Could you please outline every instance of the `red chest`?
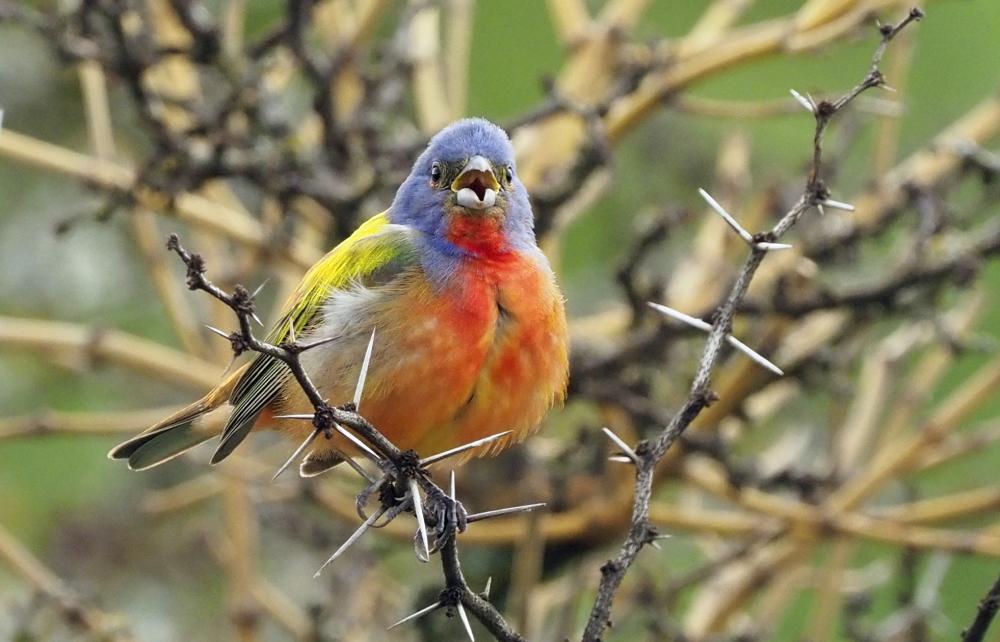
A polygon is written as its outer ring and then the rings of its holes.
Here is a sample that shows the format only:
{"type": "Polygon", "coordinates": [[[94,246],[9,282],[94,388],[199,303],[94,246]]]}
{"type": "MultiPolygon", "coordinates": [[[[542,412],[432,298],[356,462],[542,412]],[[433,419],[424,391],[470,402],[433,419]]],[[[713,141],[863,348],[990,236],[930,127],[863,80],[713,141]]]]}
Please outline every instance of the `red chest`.
{"type": "Polygon", "coordinates": [[[453,283],[454,291],[458,304],[455,309],[459,316],[453,320],[461,325],[475,325],[492,332],[494,326],[500,327],[513,318],[524,321],[534,316],[532,307],[545,297],[544,291],[547,282],[537,265],[517,252],[506,252],[480,257],[467,263],[456,272],[453,283]],[[488,328],[478,325],[482,323],[490,324],[488,328]]]}
{"type": "Polygon", "coordinates": [[[508,240],[502,226],[502,218],[487,213],[474,215],[452,213],[448,215],[448,227],[446,235],[449,242],[469,252],[478,258],[490,261],[505,261],[511,254],[508,240]]]}

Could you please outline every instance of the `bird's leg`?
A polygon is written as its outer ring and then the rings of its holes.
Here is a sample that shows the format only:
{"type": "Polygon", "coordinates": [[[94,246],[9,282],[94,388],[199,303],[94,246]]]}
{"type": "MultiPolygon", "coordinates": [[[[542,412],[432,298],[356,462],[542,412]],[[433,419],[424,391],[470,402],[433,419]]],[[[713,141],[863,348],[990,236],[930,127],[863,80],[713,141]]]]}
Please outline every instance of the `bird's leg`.
{"type": "Polygon", "coordinates": [[[384,475],[363,489],[356,497],[356,509],[359,516],[364,520],[368,519],[365,509],[370,499],[375,493],[379,493],[380,500],[384,506],[385,504],[383,499],[382,492],[386,487],[387,475],[384,475]]]}

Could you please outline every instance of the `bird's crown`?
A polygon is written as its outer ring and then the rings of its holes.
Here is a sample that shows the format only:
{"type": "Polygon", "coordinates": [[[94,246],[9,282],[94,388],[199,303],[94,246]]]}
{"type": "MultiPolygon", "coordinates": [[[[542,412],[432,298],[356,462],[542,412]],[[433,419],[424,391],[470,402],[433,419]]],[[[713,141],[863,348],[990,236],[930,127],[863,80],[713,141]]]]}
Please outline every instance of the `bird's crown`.
{"type": "Polygon", "coordinates": [[[417,163],[431,164],[435,159],[450,162],[462,161],[473,155],[479,155],[498,163],[514,163],[513,149],[509,138],[504,130],[490,121],[480,118],[467,118],[455,122],[443,129],[431,139],[426,150],[421,156],[417,163]]]}

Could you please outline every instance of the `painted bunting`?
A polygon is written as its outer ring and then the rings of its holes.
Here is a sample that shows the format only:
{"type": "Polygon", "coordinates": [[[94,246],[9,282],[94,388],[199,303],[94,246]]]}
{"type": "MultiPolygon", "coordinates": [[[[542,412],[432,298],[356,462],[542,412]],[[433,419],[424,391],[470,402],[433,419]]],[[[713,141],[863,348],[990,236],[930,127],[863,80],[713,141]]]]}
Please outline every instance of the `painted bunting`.
{"type": "MultiPolygon", "coordinates": [[[[532,212],[525,186],[518,178],[511,143],[503,129],[483,119],[465,119],[452,124],[433,137],[386,210],[367,221],[308,271],[266,339],[276,344],[292,336],[305,343],[322,339],[331,341],[301,354],[301,362],[323,397],[336,404],[350,401],[373,330],[376,336],[360,407],[364,416],[398,447],[427,455],[510,429],[507,437],[471,452],[467,456],[494,453],[531,435],[550,407],[564,399],[568,376],[568,341],[563,300],[548,262],[535,241],[532,212]]],[[[126,460],[136,471],[158,465],[217,435],[221,435],[212,463],[224,460],[254,428],[278,428],[301,441],[314,429],[309,422],[280,418],[286,415],[314,410],[284,363],[260,353],[201,399],[113,449],[108,457],[126,460]]],[[[299,470],[303,475],[317,474],[342,461],[351,448],[339,435],[314,441],[299,470]]]]}

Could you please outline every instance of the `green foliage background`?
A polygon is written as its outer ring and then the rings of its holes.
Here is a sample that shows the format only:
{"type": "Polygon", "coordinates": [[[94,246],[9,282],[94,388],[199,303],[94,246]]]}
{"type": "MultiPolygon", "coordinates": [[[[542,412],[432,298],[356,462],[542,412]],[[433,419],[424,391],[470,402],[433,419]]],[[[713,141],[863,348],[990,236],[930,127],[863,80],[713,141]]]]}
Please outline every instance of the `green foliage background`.
{"type": "MultiPolygon", "coordinates": [[[[179,573],[170,559],[132,559],[128,527],[132,520],[148,518],[131,513],[142,488],[135,475],[103,458],[111,439],[55,437],[0,443],[0,521],[55,567],[95,570],[72,578],[116,608],[115,599],[131,591],[127,610],[149,614],[139,633],[143,639],[163,639],[156,607],[179,573]],[[98,569],[103,562],[123,558],[149,572],[144,586],[133,577],[110,580],[98,569]]],[[[65,320],[121,328],[171,344],[177,344],[131,247],[120,214],[105,224],[85,223],[61,238],[52,233],[55,223],[98,203],[82,185],[0,160],[0,314],[65,320]]],[[[665,110],[635,132],[616,151],[613,191],[570,229],[560,271],[573,314],[597,310],[615,295],[612,266],[621,258],[634,214],[654,203],[697,204],[696,188],[710,183],[719,139],[736,128],[751,135],[754,179],[761,184],[799,176],[809,150],[811,124],[807,114],[748,121],[703,118],[665,110]]],[[[901,155],[913,151],[984,96],[1000,88],[1000,3],[995,0],[946,0],[926,5],[927,18],[914,29],[916,48],[906,90],[901,155]]],[[[558,71],[563,60],[542,2],[533,0],[480,1],[476,6],[469,112],[505,122],[543,99],[541,79],[558,71]]],[[[0,24],[0,100],[7,128],[78,149],[87,147],[76,75],[58,66],[38,37],[0,24]]],[[[0,416],[29,413],[45,407],[69,410],[111,410],[182,401],[187,395],[109,368],[57,369],[33,356],[0,351],[0,416]]],[[[785,97],[790,86],[803,91],[838,91],[854,84],[866,68],[875,40],[871,34],[814,55],[773,58],[735,69],[691,90],[692,95],[743,100],[785,97]]],[[[956,559],[941,593],[943,616],[937,619],[934,639],[955,639],[1000,565],[980,558],[956,559]]],[[[175,608],[188,609],[188,639],[213,639],[222,630],[221,584],[205,568],[192,570],[201,582],[182,582],[189,592],[175,608]]],[[[695,0],[656,0],[639,31],[647,39],[686,33],[706,4],[695,0]]],[[[846,198],[869,181],[871,136],[865,133],[833,190],[846,198]]],[[[997,484],[1000,454],[996,449],[970,461],[963,475],[997,484]]],[[[786,15],[799,4],[791,0],[760,0],[744,20],[786,15]]],[[[269,23],[282,9],[282,2],[250,1],[250,29],[269,23]]],[[[119,145],[127,148],[133,121],[119,93],[114,104],[119,145]]],[[[994,297],[982,330],[1000,339],[1000,302],[994,297]]],[[[793,616],[781,625],[779,640],[797,640],[804,622],[793,616]]],[[[962,358],[946,389],[983,360],[975,354],[962,358]]],[[[22,595],[0,567],[0,601],[22,595]]],[[[930,489],[955,487],[954,480],[937,476],[922,481],[930,489]]],[[[682,537],[668,543],[662,564],[674,564],[671,548],[685,546],[682,537]]],[[[987,275],[993,292],[1000,286],[1000,272],[994,266],[987,275]]],[[[152,484],[168,483],[177,473],[157,473],[152,484]]],[[[983,416],[1000,413],[1000,399],[983,416]]],[[[613,639],[631,639],[620,628],[613,639]]],[[[804,619],[809,608],[792,609],[804,619]]]]}

